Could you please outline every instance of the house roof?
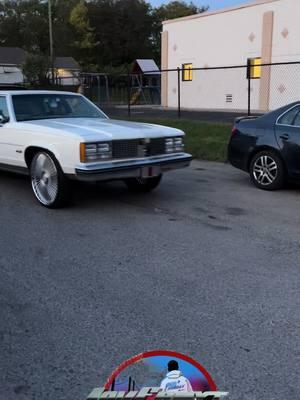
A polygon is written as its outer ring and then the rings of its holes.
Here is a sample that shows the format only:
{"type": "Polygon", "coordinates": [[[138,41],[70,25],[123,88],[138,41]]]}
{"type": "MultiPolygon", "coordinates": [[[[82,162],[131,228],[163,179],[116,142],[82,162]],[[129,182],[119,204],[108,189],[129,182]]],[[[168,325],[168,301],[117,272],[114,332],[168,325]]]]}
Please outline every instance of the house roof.
{"type": "MultiPolygon", "coordinates": [[[[19,66],[25,62],[27,52],[18,47],[4,47],[0,46],[0,65],[19,66]]],[[[80,67],[76,60],[72,57],[56,57],[54,63],[54,68],[59,68],[73,70],[80,70],[80,67]]]]}
{"type": "Polygon", "coordinates": [[[26,52],[22,49],[18,47],[0,47],[0,65],[21,65],[25,60],[26,56],[26,52]]]}
{"type": "Polygon", "coordinates": [[[57,68],[73,70],[80,70],[80,67],[76,60],[72,57],[56,57],[54,63],[54,67],[57,68]]]}
{"type": "Polygon", "coordinates": [[[270,3],[281,1],[282,0],[253,0],[253,1],[238,5],[239,6],[229,7],[225,8],[214,11],[201,13],[196,14],[184,17],[177,18],[164,21],[163,20],[163,25],[188,20],[200,18],[207,17],[214,15],[219,14],[235,11],[260,5],[270,3]]]}
{"type": "Polygon", "coordinates": [[[153,59],[136,59],[133,68],[133,73],[138,73],[140,72],[146,74],[148,73],[152,75],[155,75],[160,73],[157,65],[153,59]]]}

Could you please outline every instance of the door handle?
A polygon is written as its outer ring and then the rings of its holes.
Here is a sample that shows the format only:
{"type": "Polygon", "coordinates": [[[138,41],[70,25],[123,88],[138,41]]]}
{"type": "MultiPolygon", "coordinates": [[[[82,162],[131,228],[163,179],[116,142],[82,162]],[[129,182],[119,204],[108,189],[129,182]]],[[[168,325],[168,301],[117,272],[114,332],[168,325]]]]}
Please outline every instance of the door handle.
{"type": "Polygon", "coordinates": [[[290,137],[289,134],[283,134],[279,136],[281,137],[280,138],[285,141],[289,140],[290,137]]]}

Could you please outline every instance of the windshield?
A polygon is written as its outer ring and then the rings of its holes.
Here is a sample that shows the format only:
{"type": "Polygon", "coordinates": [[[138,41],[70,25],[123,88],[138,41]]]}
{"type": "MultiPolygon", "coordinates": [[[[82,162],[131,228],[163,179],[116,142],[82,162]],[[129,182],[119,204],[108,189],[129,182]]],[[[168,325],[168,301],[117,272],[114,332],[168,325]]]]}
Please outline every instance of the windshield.
{"type": "Polygon", "coordinates": [[[23,121],[43,119],[64,118],[107,118],[96,106],[94,106],[88,102],[84,97],[76,95],[64,94],[25,94],[23,95],[13,95],[12,98],[14,109],[17,121],[23,121]]]}

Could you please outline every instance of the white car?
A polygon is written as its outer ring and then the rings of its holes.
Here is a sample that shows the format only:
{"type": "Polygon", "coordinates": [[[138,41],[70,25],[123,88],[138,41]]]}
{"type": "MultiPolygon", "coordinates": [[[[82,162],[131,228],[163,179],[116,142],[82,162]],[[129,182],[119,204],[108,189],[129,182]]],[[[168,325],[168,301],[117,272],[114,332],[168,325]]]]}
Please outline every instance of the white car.
{"type": "Polygon", "coordinates": [[[164,171],[188,166],[192,158],[190,154],[185,153],[183,139],[184,133],[180,130],[162,126],[109,119],[102,111],[82,95],[73,93],[50,91],[25,91],[6,91],[0,93],[0,169],[29,174],[34,194],[38,201],[44,206],[51,208],[62,206],[68,200],[71,180],[91,181],[124,180],[129,188],[136,191],[149,191],[157,187],[164,171]]]}

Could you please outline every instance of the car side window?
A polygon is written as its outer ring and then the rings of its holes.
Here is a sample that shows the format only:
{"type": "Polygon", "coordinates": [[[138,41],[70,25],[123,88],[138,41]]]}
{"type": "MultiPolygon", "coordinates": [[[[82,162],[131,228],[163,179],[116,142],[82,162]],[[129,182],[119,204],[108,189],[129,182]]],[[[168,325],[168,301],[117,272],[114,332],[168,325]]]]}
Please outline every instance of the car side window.
{"type": "Polygon", "coordinates": [[[300,111],[299,111],[294,120],[294,121],[293,125],[297,127],[300,127],[300,111]]]}
{"type": "Polygon", "coordinates": [[[281,116],[278,121],[278,124],[283,125],[294,125],[295,121],[295,120],[299,115],[300,109],[300,105],[296,106],[281,116]]]}
{"type": "Polygon", "coordinates": [[[8,118],[9,117],[9,113],[8,110],[6,97],[2,96],[0,96],[0,115],[4,115],[3,116],[8,118]]]}

